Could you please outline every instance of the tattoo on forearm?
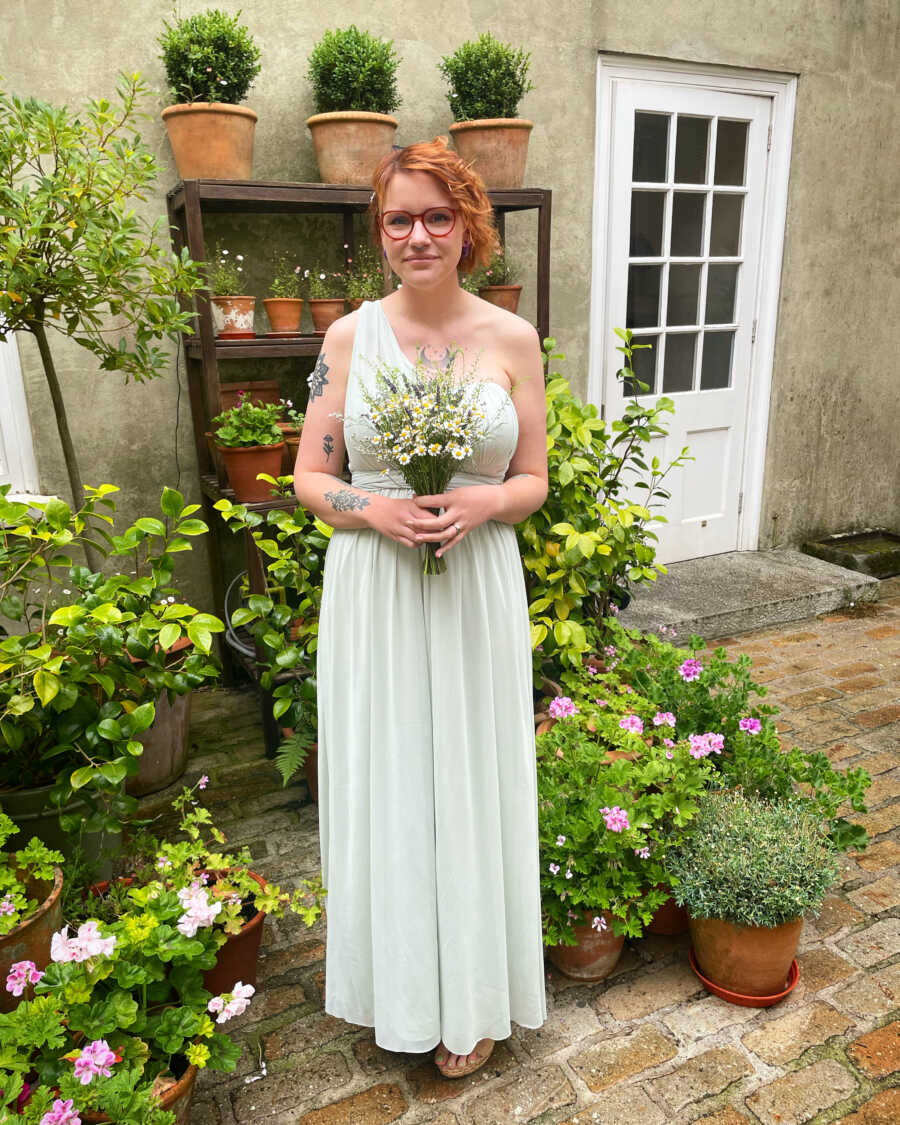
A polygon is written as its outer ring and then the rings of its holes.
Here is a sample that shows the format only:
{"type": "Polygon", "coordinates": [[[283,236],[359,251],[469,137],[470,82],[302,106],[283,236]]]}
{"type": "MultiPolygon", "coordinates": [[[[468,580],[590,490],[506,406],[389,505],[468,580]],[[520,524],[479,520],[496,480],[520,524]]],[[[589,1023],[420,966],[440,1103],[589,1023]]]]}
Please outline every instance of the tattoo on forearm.
{"type": "Polygon", "coordinates": [[[323,440],[323,450],[326,456],[326,460],[330,459],[331,454],[334,452],[334,440],[332,434],[325,434],[323,440]]]}
{"type": "Polygon", "coordinates": [[[331,505],[334,511],[349,511],[360,510],[369,505],[369,499],[347,489],[336,492],[325,492],[324,497],[331,505]]]}
{"type": "Polygon", "coordinates": [[[308,377],[307,382],[309,389],[309,397],[310,402],[324,393],[324,387],[329,383],[326,377],[329,367],[325,361],[325,357],[324,352],[320,352],[314,369],[308,377]]]}

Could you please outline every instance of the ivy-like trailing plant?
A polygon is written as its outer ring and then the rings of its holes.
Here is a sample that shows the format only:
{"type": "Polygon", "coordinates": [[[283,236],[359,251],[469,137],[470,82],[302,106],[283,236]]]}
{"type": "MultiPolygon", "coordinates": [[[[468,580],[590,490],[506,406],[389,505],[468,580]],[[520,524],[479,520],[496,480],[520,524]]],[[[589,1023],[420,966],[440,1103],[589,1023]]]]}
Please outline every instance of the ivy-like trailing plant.
{"type": "Polygon", "coordinates": [[[695,917],[721,919],[738,925],[772,927],[796,920],[805,914],[817,912],[838,871],[833,848],[818,819],[809,809],[790,801],[769,803],[735,790],[710,792],[700,801],[700,811],[689,835],[672,851],[667,864],[678,880],[673,896],[695,917]]]}
{"type": "MultiPolygon", "coordinates": [[[[578,399],[563,376],[550,369],[553,362],[564,358],[552,338],[545,341],[549,491],[544,505],[516,527],[528,591],[536,686],[546,679],[557,681],[564,667],[578,668],[589,645],[586,627],[608,616],[612,605],[625,600],[629,585],[653,580],[667,569],[655,560],[655,523],[666,521],[656,510],[670,496],[663,486],[667,474],[690,458],[686,447],[665,468],[646,452],[652,438],[666,435],[665,415],[675,413],[672,400],[662,396],[649,406],[632,397],[621,418],[609,423],[599,417],[596,406],[578,399]],[[642,490],[640,503],[628,498],[629,489],[642,490]]],[[[629,385],[637,385],[630,361],[635,347],[631,332],[618,330],[626,363],[617,375],[629,385]]]]}
{"type": "Polygon", "coordinates": [[[778,707],[764,702],[766,687],[753,681],[751,657],[743,653],[732,662],[722,646],[709,655],[699,655],[705,644],[699,636],[691,636],[686,647],[678,647],[666,639],[624,628],[612,618],[594,635],[595,654],[588,658],[595,669],[593,682],[606,698],[620,698],[623,687],[629,687],[644,701],[642,714],[646,727],[657,714],[667,715],[670,738],[695,740],[696,751],[710,756],[716,768],[718,783],[775,802],[794,801],[805,807],[825,829],[837,849],[864,848],[868,839],[862,826],[847,819],[846,808],[865,813],[865,793],[871,778],[863,768],[835,769],[824,753],[782,748],[775,724],[778,707]],[[721,746],[712,752],[702,740],[710,733],[722,740],[721,746]]]}
{"type": "Polygon", "coordinates": [[[496,118],[517,118],[520,100],[535,87],[527,78],[530,62],[530,53],[497,40],[487,31],[476,40],[464,42],[451,54],[442,58],[439,67],[449,86],[448,99],[455,121],[463,121],[496,118]]]}
{"type": "Polygon", "coordinates": [[[240,10],[231,17],[219,9],[211,9],[176,21],[172,26],[164,21],[165,30],[158,40],[172,99],[177,104],[197,102],[236,104],[244,100],[260,69],[260,51],[246,26],[239,23],[240,10]]]}
{"type": "Polygon", "coordinates": [[[393,48],[393,40],[384,40],[352,25],[348,28],[327,30],[309,55],[308,77],[312,85],[316,113],[351,110],[389,114],[401,104],[396,77],[400,59],[393,48]]]}
{"type": "MultiPolygon", "coordinates": [[[[174,255],[163,219],[151,226],[138,217],[133,201],[144,198],[157,177],[157,161],[135,128],[141,102],[150,92],[138,74],[120,77],[116,101],[92,100],[83,110],[0,94],[0,341],[17,331],[30,333],[36,340],[51,397],[75,509],[84,508],[85,494],[51,343],[54,332],[71,339],[95,355],[101,368],[141,382],[169,370],[170,352],[159,345],[165,338],[178,343],[181,333],[193,333],[194,312],[179,305],[204,284],[198,268],[185,249],[174,255]]],[[[96,552],[87,558],[92,570],[100,569],[96,552]]]]}

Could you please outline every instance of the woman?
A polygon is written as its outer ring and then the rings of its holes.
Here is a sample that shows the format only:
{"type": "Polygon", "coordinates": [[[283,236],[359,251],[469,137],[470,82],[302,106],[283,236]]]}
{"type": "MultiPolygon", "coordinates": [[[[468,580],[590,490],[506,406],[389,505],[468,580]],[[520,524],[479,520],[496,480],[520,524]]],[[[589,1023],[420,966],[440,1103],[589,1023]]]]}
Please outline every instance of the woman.
{"type": "Polygon", "coordinates": [[[318,647],[319,807],[323,880],[328,891],[325,1011],[374,1030],[377,1044],[392,1051],[430,1052],[443,1075],[462,1076],[485,1064],[495,1041],[511,1034],[510,1021],[534,1029],[546,1020],[538,863],[536,785],[528,612],[514,526],[543,504],[547,490],[545,401],[541,351],[536,333],[525,321],[460,289],[457,273],[485,263],[497,244],[489,202],[480,181],[440,139],[394,151],[376,169],[373,198],[376,240],[403,285],[381,302],[370,302],[330,327],[309,383],[310,394],[294,476],[297,499],[334,528],[326,559],[318,647]],[[360,444],[366,430],[361,386],[372,386],[375,363],[443,362],[456,353],[462,369],[486,384],[478,389],[493,424],[490,434],[441,495],[416,496],[360,444]],[[441,576],[423,576],[423,543],[439,543],[448,568],[441,576]],[[339,478],[345,446],[353,484],[339,478]]]}

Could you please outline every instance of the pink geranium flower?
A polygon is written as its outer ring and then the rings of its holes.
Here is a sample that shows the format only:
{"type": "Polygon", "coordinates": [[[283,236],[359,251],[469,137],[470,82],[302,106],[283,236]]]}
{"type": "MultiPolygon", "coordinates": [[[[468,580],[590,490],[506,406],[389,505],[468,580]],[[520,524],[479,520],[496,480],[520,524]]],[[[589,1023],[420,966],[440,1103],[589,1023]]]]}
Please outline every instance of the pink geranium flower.
{"type": "Polygon", "coordinates": [[[666,712],[658,711],[654,717],[653,722],[654,726],[666,725],[670,727],[675,727],[676,723],[675,715],[671,712],[667,711],[666,712]]]}
{"type": "Polygon", "coordinates": [[[559,719],[572,716],[578,712],[578,708],[574,704],[571,698],[563,696],[556,696],[551,702],[549,706],[549,713],[552,718],[559,719]]]}
{"type": "Polygon", "coordinates": [[[41,980],[44,974],[42,971],[38,970],[34,962],[29,960],[23,960],[12,965],[6,980],[6,988],[12,995],[17,997],[21,996],[26,986],[30,984],[35,984],[41,980]]]}
{"type": "Polygon", "coordinates": [[[591,926],[593,928],[600,932],[608,929],[608,924],[603,916],[595,916],[592,921],[591,926]]]}
{"type": "Polygon", "coordinates": [[[639,717],[633,714],[624,715],[619,723],[619,727],[624,730],[638,734],[643,733],[643,722],[639,717]]]}
{"type": "Polygon", "coordinates": [[[689,682],[697,680],[702,672],[703,666],[701,662],[694,658],[689,658],[679,667],[679,673],[684,681],[689,682]]]}
{"type": "Polygon", "coordinates": [[[40,1125],[81,1125],[81,1120],[73,1106],[73,1099],[55,1099],[50,1110],[41,1118],[40,1125]]]}
{"type": "Polygon", "coordinates": [[[83,1048],[79,1056],[75,1059],[74,1068],[75,1077],[84,1085],[89,1084],[95,1076],[111,1077],[112,1072],[110,1068],[116,1060],[116,1056],[106,1041],[101,1039],[94,1041],[83,1048]]]}
{"type": "Polygon", "coordinates": [[[629,829],[630,825],[626,811],[617,806],[611,808],[605,807],[600,810],[604,818],[605,823],[608,830],[616,832],[621,832],[629,829]]]}
{"type": "Polygon", "coordinates": [[[761,724],[760,720],[752,717],[742,717],[739,722],[739,727],[741,730],[751,734],[759,733],[761,729],[761,724]]]}

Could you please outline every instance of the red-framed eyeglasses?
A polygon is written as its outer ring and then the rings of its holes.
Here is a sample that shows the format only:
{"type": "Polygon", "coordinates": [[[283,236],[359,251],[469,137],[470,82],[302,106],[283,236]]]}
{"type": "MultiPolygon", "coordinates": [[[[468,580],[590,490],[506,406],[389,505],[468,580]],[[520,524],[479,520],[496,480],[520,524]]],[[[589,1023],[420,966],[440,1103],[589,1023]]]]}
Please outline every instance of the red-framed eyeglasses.
{"type": "Polygon", "coordinates": [[[390,210],[383,213],[380,218],[381,229],[392,240],[401,240],[409,237],[417,220],[421,220],[427,233],[436,238],[445,237],[451,233],[455,226],[457,212],[455,208],[443,207],[433,207],[420,214],[414,214],[401,210],[390,210]]]}

